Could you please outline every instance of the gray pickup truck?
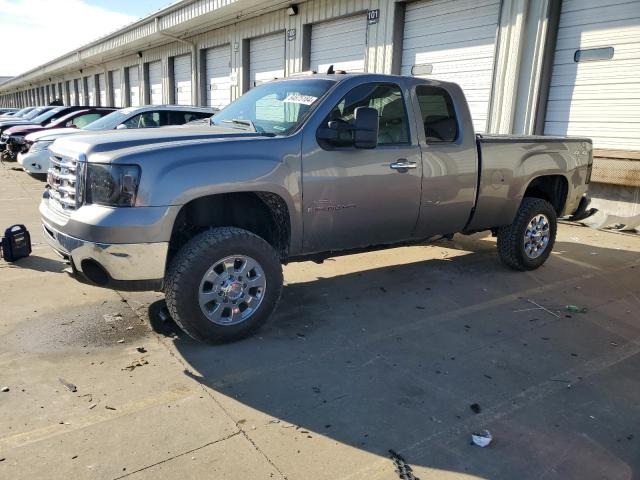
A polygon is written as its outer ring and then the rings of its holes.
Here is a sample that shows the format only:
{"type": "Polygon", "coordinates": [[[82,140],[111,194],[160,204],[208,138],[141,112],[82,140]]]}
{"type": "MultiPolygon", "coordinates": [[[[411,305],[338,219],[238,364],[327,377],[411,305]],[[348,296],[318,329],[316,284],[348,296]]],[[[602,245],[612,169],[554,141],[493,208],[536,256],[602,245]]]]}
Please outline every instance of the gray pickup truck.
{"type": "Polygon", "coordinates": [[[215,342],[237,339],[254,332],[274,311],[283,286],[282,263],[303,260],[318,261],[341,254],[488,230],[496,234],[499,255],[505,264],[520,271],[534,269],[545,263],[554,245],[557,218],[585,210],[592,162],[592,142],[585,138],[476,136],[464,94],[456,84],[424,79],[372,74],[326,74],[273,81],[254,88],[211,118],[210,125],[142,131],[112,132],[61,138],[50,147],[52,164],[40,209],[45,236],[53,248],[68,259],[78,278],[113,289],[164,290],[170,316],[194,339],[215,342]]]}

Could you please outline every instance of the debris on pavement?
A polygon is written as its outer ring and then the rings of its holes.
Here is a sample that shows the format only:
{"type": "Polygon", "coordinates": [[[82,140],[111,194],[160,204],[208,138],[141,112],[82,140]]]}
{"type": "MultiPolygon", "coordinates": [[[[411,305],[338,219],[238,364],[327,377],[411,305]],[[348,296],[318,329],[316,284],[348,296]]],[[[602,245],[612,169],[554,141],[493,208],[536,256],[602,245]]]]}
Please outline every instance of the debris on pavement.
{"type": "Polygon", "coordinates": [[[124,339],[120,339],[116,342],[119,344],[125,343],[124,342],[125,340],[124,339]]]}
{"type": "Polygon", "coordinates": [[[142,353],[147,353],[147,352],[146,348],[142,347],[143,346],[139,346],[137,347],[136,348],[137,352],[142,353]]]}
{"type": "Polygon", "coordinates": [[[105,409],[110,410],[116,410],[116,408],[106,405],[105,408],[105,409]]]}
{"type": "Polygon", "coordinates": [[[539,309],[542,310],[556,317],[557,318],[561,318],[559,317],[561,316],[556,313],[541,305],[530,299],[527,299],[527,302],[536,306],[538,310],[539,309]]]}
{"type": "Polygon", "coordinates": [[[566,310],[572,313],[587,313],[587,309],[584,307],[579,307],[575,305],[567,305],[566,308],[566,310]]]}
{"type": "Polygon", "coordinates": [[[401,455],[390,448],[389,453],[394,464],[396,468],[395,472],[397,473],[400,479],[405,480],[421,480],[414,475],[411,467],[401,455]]]}
{"type": "Polygon", "coordinates": [[[476,445],[482,447],[486,447],[491,443],[493,438],[491,433],[487,430],[482,430],[481,432],[473,433],[472,436],[472,442],[476,445]]]}
{"type": "Polygon", "coordinates": [[[144,356],[139,358],[133,361],[128,365],[121,370],[125,370],[132,371],[137,367],[141,367],[148,364],[149,363],[144,356]]]}
{"type": "Polygon", "coordinates": [[[9,392],[10,390],[10,388],[6,386],[5,386],[1,388],[1,391],[4,392],[9,392]]]}
{"type": "Polygon", "coordinates": [[[77,393],[77,389],[76,385],[73,384],[68,382],[61,378],[59,378],[59,382],[63,385],[70,391],[75,393],[76,391],[77,393]]]}
{"type": "Polygon", "coordinates": [[[103,315],[104,320],[108,323],[116,322],[117,321],[122,320],[123,317],[121,313],[117,313],[113,314],[107,314],[103,315]]]}
{"type": "Polygon", "coordinates": [[[474,403],[470,405],[470,409],[476,414],[478,414],[481,412],[481,408],[479,404],[478,403],[474,403]]]}

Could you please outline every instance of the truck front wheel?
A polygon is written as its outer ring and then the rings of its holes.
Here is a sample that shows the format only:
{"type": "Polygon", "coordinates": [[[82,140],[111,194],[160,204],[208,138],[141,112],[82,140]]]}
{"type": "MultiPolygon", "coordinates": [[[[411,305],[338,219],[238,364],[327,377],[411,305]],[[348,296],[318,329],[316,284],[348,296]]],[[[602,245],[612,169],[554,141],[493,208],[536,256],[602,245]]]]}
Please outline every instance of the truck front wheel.
{"type": "Polygon", "coordinates": [[[283,280],[281,263],[274,249],[263,239],[245,230],[233,227],[211,229],[192,238],[172,259],[165,278],[165,291],[167,307],[172,317],[184,332],[196,340],[215,343],[237,340],[253,333],[267,320],[277,305],[282,289],[283,280]]]}
{"type": "Polygon", "coordinates": [[[522,271],[535,269],[539,267],[546,261],[552,250],[555,241],[557,228],[557,217],[553,206],[545,200],[531,197],[524,197],[513,224],[498,229],[497,242],[498,251],[501,261],[513,269],[522,271]]]}

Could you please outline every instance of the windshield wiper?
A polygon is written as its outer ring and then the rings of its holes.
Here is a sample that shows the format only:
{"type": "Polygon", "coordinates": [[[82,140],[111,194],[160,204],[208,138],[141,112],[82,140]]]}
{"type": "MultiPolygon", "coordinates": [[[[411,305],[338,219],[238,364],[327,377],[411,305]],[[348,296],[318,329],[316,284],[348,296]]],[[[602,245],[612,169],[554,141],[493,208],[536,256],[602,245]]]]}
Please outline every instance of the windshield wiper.
{"type": "Polygon", "coordinates": [[[244,119],[233,119],[229,120],[221,120],[221,123],[232,123],[233,125],[250,127],[247,129],[248,128],[243,128],[243,130],[247,130],[255,132],[259,132],[258,131],[253,121],[244,119]]]}
{"type": "Polygon", "coordinates": [[[257,133],[262,136],[275,137],[276,135],[275,133],[271,133],[260,130],[256,127],[253,121],[246,119],[233,119],[231,120],[221,120],[220,123],[230,123],[236,126],[240,127],[241,130],[247,131],[251,131],[257,133]],[[247,126],[249,128],[243,128],[247,126]]]}

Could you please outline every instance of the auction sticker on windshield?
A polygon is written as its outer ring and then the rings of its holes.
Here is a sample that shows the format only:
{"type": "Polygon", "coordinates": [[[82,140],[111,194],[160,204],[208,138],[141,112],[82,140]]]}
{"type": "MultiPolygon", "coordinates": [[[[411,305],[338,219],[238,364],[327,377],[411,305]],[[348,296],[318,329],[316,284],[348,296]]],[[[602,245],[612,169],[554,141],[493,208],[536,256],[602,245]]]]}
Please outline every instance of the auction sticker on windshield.
{"type": "Polygon", "coordinates": [[[294,94],[290,94],[282,101],[285,103],[294,103],[307,105],[311,105],[316,101],[318,97],[307,95],[294,94]]]}

